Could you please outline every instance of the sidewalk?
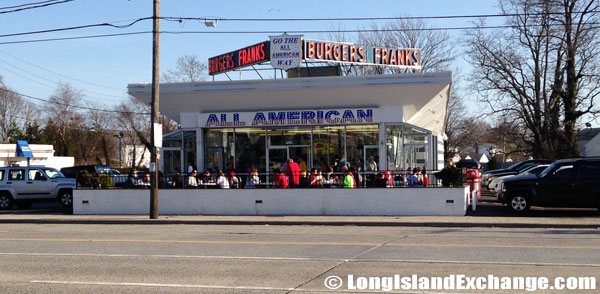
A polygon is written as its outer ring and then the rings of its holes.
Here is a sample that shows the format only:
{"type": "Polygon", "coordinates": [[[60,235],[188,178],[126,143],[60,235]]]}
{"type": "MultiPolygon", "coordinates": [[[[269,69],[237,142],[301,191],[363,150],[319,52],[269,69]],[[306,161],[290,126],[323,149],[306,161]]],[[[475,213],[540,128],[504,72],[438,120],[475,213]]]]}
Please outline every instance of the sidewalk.
{"type": "Polygon", "coordinates": [[[491,228],[495,227],[502,228],[559,228],[600,229],[600,216],[568,217],[531,217],[509,216],[471,216],[457,217],[423,216],[208,216],[204,215],[192,216],[176,216],[164,215],[155,220],[150,219],[148,215],[78,215],[56,214],[0,214],[0,224],[20,223],[41,224],[114,224],[147,225],[182,224],[199,225],[303,225],[326,226],[387,226],[410,227],[486,227],[491,228]]]}

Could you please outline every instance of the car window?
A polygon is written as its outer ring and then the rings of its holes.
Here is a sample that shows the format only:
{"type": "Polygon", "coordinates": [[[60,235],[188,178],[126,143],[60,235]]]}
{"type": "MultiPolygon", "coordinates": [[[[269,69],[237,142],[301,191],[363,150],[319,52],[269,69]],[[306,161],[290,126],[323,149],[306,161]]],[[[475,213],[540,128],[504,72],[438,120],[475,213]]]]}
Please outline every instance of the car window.
{"type": "Polygon", "coordinates": [[[529,163],[526,163],[516,168],[517,172],[519,172],[526,169],[531,167],[532,166],[536,164],[532,162],[527,162],[529,163]]]}
{"type": "Polygon", "coordinates": [[[600,179],[600,162],[598,163],[594,163],[582,162],[580,166],[580,175],[582,179],[600,179]]]}
{"type": "Polygon", "coordinates": [[[4,170],[0,170],[0,181],[4,179],[4,170]]]}
{"type": "Polygon", "coordinates": [[[28,172],[28,173],[29,180],[42,181],[47,179],[43,176],[41,171],[37,169],[30,169],[28,172]]]}
{"type": "Polygon", "coordinates": [[[553,172],[554,177],[558,179],[573,179],[577,178],[576,169],[574,169],[573,165],[565,165],[558,168],[558,169],[553,172]]]}
{"type": "Polygon", "coordinates": [[[66,177],[59,171],[55,169],[44,169],[44,173],[48,176],[48,178],[52,179],[57,178],[62,178],[66,177]]]}
{"type": "Polygon", "coordinates": [[[25,178],[25,170],[23,169],[13,169],[9,171],[9,175],[8,180],[24,180],[25,178]]]}

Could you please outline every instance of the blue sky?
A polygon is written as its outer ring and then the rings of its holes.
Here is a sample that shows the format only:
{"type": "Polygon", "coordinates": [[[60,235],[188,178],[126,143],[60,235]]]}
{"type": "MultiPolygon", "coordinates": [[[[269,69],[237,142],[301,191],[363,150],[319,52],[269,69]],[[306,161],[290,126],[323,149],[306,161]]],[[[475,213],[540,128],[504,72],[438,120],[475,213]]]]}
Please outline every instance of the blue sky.
{"type": "MultiPolygon", "coordinates": [[[[87,100],[109,108],[126,99],[126,84],[151,81],[151,66],[152,38],[151,34],[59,41],[12,44],[1,43],[18,41],[146,31],[152,31],[152,20],[145,20],[125,29],[102,27],[14,37],[0,37],[0,72],[5,84],[17,92],[47,100],[55,91],[58,82],[64,82],[84,91],[87,100]]],[[[497,0],[465,1],[409,1],[403,0],[381,1],[236,1],[162,0],[161,5],[161,17],[255,18],[324,18],[423,16],[489,14],[498,13],[497,0]]],[[[222,21],[214,28],[207,28],[203,22],[187,21],[182,23],[161,21],[161,31],[199,31],[207,34],[162,34],[161,39],[160,72],[174,67],[178,57],[185,55],[195,55],[205,62],[211,57],[266,40],[270,34],[227,34],[218,32],[235,31],[292,31],[326,30],[336,27],[355,29],[370,26],[370,21],[268,22],[238,22],[222,21]]],[[[152,16],[152,0],[76,0],[47,7],[11,13],[0,14],[0,35],[104,23],[123,25],[140,18],[152,16]]],[[[469,26],[472,19],[430,20],[431,26],[442,27],[469,26]]],[[[0,1],[0,7],[14,6],[42,0],[0,1]]],[[[305,39],[327,39],[327,34],[307,33],[305,39]]],[[[460,58],[455,65],[468,73],[468,65],[460,58]]],[[[458,38],[461,32],[455,31],[450,34],[458,38]]],[[[497,19],[488,21],[492,23],[502,21],[497,19]]]]}

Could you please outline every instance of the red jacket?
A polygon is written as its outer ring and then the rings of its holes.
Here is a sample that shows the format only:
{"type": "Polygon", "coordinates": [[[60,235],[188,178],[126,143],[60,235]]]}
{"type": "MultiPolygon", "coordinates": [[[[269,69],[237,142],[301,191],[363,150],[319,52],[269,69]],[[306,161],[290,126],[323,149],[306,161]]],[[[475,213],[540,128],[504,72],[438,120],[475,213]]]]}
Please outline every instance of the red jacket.
{"type": "Polygon", "coordinates": [[[299,185],[300,180],[300,170],[299,166],[296,162],[292,162],[288,164],[287,174],[290,178],[291,176],[291,180],[294,185],[299,185]]]}
{"type": "Polygon", "coordinates": [[[287,176],[282,173],[278,175],[276,175],[275,180],[275,186],[278,188],[289,188],[289,181],[287,176]]]}

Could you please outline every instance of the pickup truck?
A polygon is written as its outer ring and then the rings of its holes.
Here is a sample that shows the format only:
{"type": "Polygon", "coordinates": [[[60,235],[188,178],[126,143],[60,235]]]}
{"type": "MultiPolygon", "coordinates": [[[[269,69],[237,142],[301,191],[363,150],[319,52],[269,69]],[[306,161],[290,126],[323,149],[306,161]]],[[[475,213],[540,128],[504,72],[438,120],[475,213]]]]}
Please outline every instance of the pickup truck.
{"type": "Polygon", "coordinates": [[[32,166],[26,167],[0,167],[0,210],[7,210],[11,208],[13,204],[17,204],[20,208],[25,209],[29,208],[33,203],[38,202],[58,201],[64,207],[71,207],[73,202],[73,191],[76,186],[75,179],[71,179],[65,178],[61,172],[53,168],[32,166]]]}

